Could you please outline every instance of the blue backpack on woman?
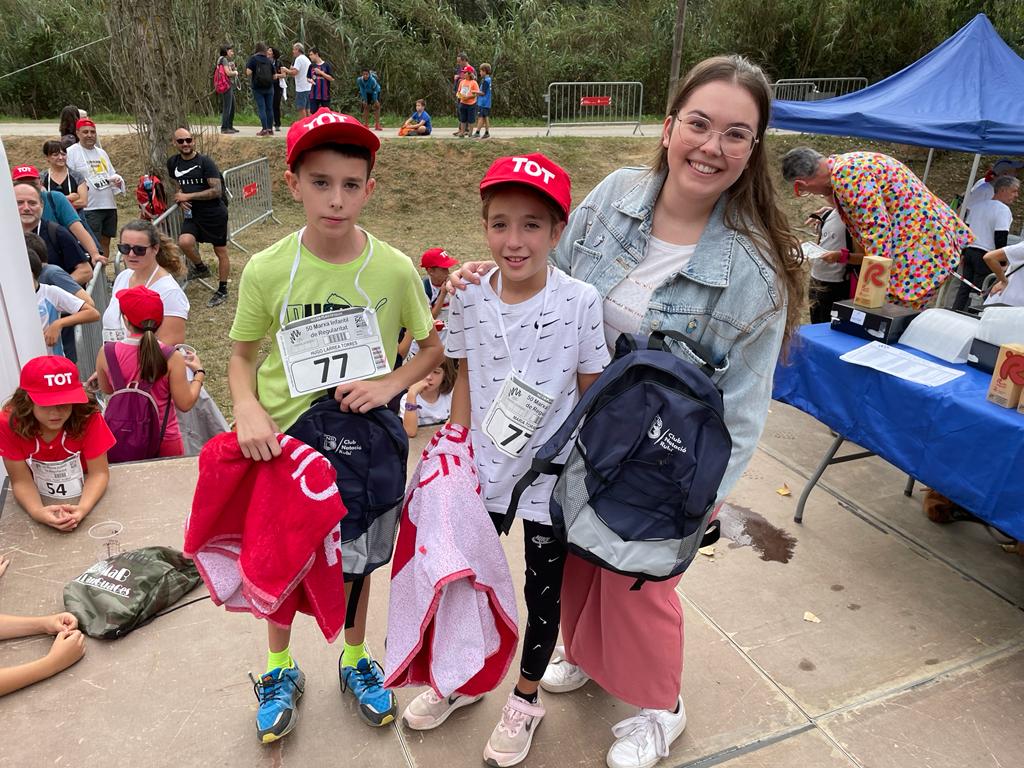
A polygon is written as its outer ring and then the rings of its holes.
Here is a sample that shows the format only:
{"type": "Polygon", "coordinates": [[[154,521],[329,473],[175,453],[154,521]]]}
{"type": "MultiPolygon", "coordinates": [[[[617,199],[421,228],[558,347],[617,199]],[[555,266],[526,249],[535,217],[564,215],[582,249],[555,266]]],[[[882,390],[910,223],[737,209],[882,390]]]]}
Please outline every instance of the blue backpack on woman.
{"type": "Polygon", "coordinates": [[[559,430],[538,450],[530,471],[516,484],[504,523],[506,534],[510,528],[522,493],[543,473],[557,476],[549,508],[555,535],[572,553],[603,568],[637,579],[635,590],[645,581],[662,581],[684,572],[700,548],[718,540],[718,522],[710,523],[716,496],[731,455],[732,441],[724,421],[722,395],[711,380],[710,356],[702,346],[675,332],[657,332],[648,337],[621,334],[616,344],[614,360],[584,394],[559,430]],[[703,363],[699,367],[673,354],[664,342],[667,336],[687,348],[703,363]],[[569,448],[564,462],[556,461],[569,448]]]}

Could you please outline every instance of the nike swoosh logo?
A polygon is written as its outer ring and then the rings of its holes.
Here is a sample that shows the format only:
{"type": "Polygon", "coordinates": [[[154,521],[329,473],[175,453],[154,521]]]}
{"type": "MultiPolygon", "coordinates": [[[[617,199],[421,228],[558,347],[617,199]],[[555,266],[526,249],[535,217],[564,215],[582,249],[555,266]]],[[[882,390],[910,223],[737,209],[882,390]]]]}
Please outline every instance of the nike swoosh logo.
{"type": "Polygon", "coordinates": [[[176,168],[174,171],[176,178],[181,178],[199,167],[198,164],[182,171],[176,168]]]}
{"type": "Polygon", "coordinates": [[[549,357],[543,358],[538,358],[536,362],[538,363],[542,363],[547,361],[551,359],[550,355],[549,357]]]}

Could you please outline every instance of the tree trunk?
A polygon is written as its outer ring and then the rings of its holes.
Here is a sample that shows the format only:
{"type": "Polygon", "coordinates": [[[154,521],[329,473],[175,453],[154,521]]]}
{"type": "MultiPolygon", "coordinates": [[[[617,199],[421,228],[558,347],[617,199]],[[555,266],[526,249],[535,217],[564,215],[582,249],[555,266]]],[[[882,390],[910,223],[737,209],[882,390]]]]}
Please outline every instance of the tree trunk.
{"type": "Polygon", "coordinates": [[[687,2],[687,0],[677,0],[677,11],[674,29],[670,78],[666,108],[667,113],[672,107],[672,102],[679,82],[687,2]]]}

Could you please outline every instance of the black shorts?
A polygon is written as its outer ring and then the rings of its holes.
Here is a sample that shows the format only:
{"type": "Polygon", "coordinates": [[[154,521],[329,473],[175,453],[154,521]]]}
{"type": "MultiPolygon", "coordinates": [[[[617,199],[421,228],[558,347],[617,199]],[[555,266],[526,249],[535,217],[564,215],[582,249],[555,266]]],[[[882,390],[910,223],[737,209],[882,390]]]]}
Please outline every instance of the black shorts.
{"type": "Polygon", "coordinates": [[[87,220],[89,227],[95,235],[111,238],[117,236],[117,228],[118,218],[116,209],[94,209],[92,210],[85,210],[81,212],[87,220]]]}
{"type": "Polygon", "coordinates": [[[319,109],[324,107],[330,109],[330,100],[319,100],[311,98],[309,104],[309,111],[312,113],[316,112],[319,109]]]}
{"type": "Polygon", "coordinates": [[[210,244],[216,247],[226,246],[228,237],[227,227],[228,223],[227,214],[221,216],[217,215],[209,216],[194,216],[190,219],[184,219],[181,228],[181,234],[188,234],[193,236],[197,242],[210,244]]]}
{"type": "Polygon", "coordinates": [[[460,103],[458,107],[459,123],[470,124],[475,122],[477,118],[477,108],[475,103],[470,105],[460,103]]]}

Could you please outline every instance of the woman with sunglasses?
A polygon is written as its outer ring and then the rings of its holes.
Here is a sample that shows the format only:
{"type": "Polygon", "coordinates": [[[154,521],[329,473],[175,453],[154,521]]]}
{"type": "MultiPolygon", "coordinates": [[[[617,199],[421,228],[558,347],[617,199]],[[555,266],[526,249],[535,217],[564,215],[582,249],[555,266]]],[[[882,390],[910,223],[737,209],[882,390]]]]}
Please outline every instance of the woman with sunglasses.
{"type": "MultiPolygon", "coordinates": [[[[798,243],[779,204],[769,175],[764,144],[772,93],[761,69],[740,56],[720,56],[698,63],[682,81],[663,124],[661,143],[652,168],[623,168],[604,178],[571,215],[552,259],[565,272],[594,286],[603,300],[605,340],[612,346],[619,334],[672,331],[692,339],[708,350],[716,384],[723,394],[726,420],[733,442],[731,458],[716,501],[723,501],[752,457],[767,416],[776,361],[801,320],[805,280],[798,243]]],[[[629,590],[635,581],[568,555],[561,598],[562,646],[540,683],[550,694],[571,691],[593,680],[611,694],[639,708],[638,714],[612,727],[615,740],[606,756],[609,768],[649,768],[668,755],[671,743],[682,734],[687,721],[681,694],[683,658],[683,614],[676,589],[679,577],[629,590]]],[[[686,345],[665,338],[675,355],[697,361],[686,345]]],[[[466,264],[458,276],[477,281],[478,264],[466,264]]]]}
{"type": "Polygon", "coordinates": [[[88,185],[86,181],[69,170],[67,164],[67,153],[60,141],[50,140],[43,143],[42,151],[48,163],[48,168],[41,177],[42,188],[47,191],[61,192],[78,212],[84,209],[88,201],[88,185]]]}
{"type": "Polygon", "coordinates": [[[187,320],[190,307],[188,299],[174,277],[181,272],[182,265],[176,246],[149,222],[137,218],[122,227],[117,246],[126,266],[115,278],[110,301],[103,315],[103,338],[105,342],[124,341],[130,333],[122,315],[117,295],[119,291],[143,285],[159,294],[163,302],[164,318],[156,334],[158,340],[164,344],[174,346],[185,342],[187,320]]]}

